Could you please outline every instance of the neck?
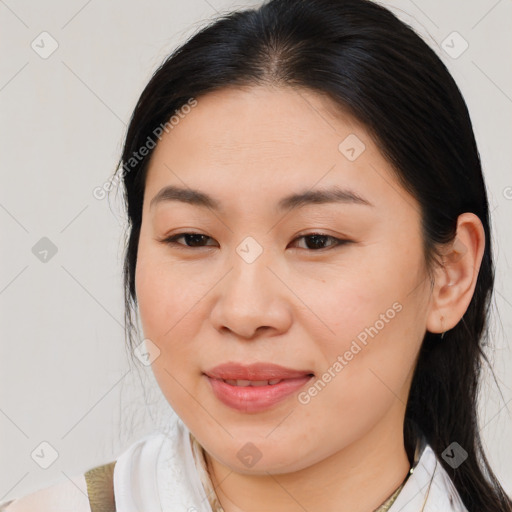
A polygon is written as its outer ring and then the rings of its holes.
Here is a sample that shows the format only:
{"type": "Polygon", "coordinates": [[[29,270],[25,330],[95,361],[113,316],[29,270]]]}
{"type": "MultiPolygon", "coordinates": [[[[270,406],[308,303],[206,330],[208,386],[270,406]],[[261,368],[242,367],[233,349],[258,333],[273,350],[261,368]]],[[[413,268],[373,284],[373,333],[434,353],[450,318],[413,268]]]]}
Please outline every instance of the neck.
{"type": "Polygon", "coordinates": [[[219,500],[225,512],[244,512],[252,510],[261,510],[285,512],[303,512],[307,510],[322,510],[326,512],[368,512],[377,509],[401,484],[409,473],[410,465],[404,445],[402,425],[381,423],[361,438],[316,464],[292,473],[260,475],[251,475],[236,473],[207,454],[207,460],[213,484],[219,500]]]}

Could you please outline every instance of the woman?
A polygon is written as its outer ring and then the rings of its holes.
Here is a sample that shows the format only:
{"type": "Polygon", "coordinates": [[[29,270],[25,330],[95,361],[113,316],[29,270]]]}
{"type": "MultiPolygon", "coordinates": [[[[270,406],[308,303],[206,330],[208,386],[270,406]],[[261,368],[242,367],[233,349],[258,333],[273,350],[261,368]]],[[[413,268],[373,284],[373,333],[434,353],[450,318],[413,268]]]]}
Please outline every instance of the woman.
{"type": "Polygon", "coordinates": [[[165,61],[146,86],[133,113],[119,166],[130,222],[125,263],[126,317],[130,348],[151,363],[158,384],[179,420],[131,445],[113,463],[92,469],[72,480],[11,502],[3,508],[9,512],[62,509],[90,511],[315,511],[512,511],[512,503],[491,470],[482,448],[476,412],[478,385],[494,278],[487,197],[470,118],[460,91],[442,62],[420,37],[385,8],[365,0],[272,0],[259,8],[225,15],[191,38],[165,61]],[[145,339],[141,351],[132,314],[138,309],[145,339]]]}

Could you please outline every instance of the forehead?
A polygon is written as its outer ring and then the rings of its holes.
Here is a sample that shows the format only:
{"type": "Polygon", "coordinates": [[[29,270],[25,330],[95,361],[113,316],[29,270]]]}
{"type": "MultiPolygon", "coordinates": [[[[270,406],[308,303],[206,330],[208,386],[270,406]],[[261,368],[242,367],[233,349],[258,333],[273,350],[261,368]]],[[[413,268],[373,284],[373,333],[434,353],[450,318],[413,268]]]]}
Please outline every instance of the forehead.
{"type": "Polygon", "coordinates": [[[276,157],[297,158],[309,152],[312,144],[321,144],[322,149],[330,147],[329,156],[338,156],[338,143],[347,135],[356,131],[365,139],[367,134],[354,118],[340,112],[334,117],[335,105],[326,97],[304,89],[261,87],[240,88],[230,87],[213,92],[197,98],[197,104],[187,115],[182,115],[180,120],[168,133],[164,133],[162,140],[155,152],[155,159],[162,153],[164,146],[172,147],[174,152],[186,153],[190,151],[189,159],[197,155],[205,158],[210,152],[217,158],[223,156],[226,164],[240,156],[254,155],[260,159],[276,157]]]}
{"type": "Polygon", "coordinates": [[[197,98],[197,105],[189,110],[157,144],[150,161],[146,182],[146,191],[152,197],[164,186],[172,184],[210,191],[217,197],[240,202],[241,207],[258,192],[265,199],[275,195],[282,196],[284,191],[335,185],[366,192],[366,197],[372,196],[378,203],[382,198],[384,184],[391,195],[407,196],[396,181],[390,165],[380,153],[364,127],[325,96],[303,89],[259,87],[243,88],[229,87],[197,98]]]}

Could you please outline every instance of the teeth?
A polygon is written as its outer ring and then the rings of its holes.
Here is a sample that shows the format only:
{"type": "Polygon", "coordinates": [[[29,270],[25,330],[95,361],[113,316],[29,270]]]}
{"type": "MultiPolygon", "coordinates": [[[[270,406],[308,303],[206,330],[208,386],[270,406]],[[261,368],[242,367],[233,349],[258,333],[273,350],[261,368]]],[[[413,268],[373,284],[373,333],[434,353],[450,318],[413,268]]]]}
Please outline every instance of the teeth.
{"type": "Polygon", "coordinates": [[[252,381],[250,385],[255,386],[262,386],[269,385],[269,381],[265,380],[261,381],[252,381]]]}
{"type": "Polygon", "coordinates": [[[225,382],[233,386],[241,386],[245,387],[250,385],[250,381],[248,380],[242,380],[226,379],[225,382]]]}
{"type": "Polygon", "coordinates": [[[280,382],[282,379],[263,380],[259,381],[241,380],[228,379],[224,381],[230,385],[244,387],[251,386],[255,386],[255,387],[259,386],[274,385],[280,382]]]}

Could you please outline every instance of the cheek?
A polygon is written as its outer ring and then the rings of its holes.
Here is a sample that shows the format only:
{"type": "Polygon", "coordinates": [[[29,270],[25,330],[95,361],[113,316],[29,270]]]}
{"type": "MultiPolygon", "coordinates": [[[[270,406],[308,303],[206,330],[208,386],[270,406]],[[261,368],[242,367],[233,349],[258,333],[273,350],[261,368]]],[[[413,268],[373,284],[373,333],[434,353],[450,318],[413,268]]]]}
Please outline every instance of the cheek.
{"type": "Polygon", "coordinates": [[[197,365],[195,346],[193,342],[200,322],[194,320],[199,311],[193,306],[199,300],[191,290],[196,290],[197,286],[188,282],[181,272],[177,272],[167,263],[158,261],[158,256],[150,258],[147,251],[141,253],[138,259],[136,273],[136,288],[139,311],[144,338],[148,338],[158,347],[159,355],[152,363],[151,368],[160,389],[173,410],[184,418],[192,411],[198,413],[190,402],[190,394],[196,395],[195,369],[197,365]]]}
{"type": "Polygon", "coordinates": [[[389,406],[398,396],[405,402],[407,397],[401,397],[402,390],[414,367],[415,359],[423,339],[425,323],[424,298],[426,291],[418,272],[421,259],[419,254],[407,261],[385,257],[385,269],[382,261],[373,266],[359,267],[351,273],[345,273],[343,279],[326,278],[321,294],[317,294],[311,308],[328,327],[328,331],[323,327],[323,336],[318,329],[316,348],[322,352],[323,367],[318,388],[325,397],[317,401],[331,402],[338,411],[339,417],[344,417],[345,412],[351,411],[350,418],[367,418],[389,406]]]}
{"type": "Polygon", "coordinates": [[[396,322],[397,310],[401,308],[401,296],[396,281],[390,284],[388,280],[389,272],[374,272],[370,268],[358,267],[341,273],[335,272],[330,276],[325,274],[320,285],[316,282],[311,282],[309,286],[304,286],[305,282],[302,276],[297,277],[297,287],[302,280],[302,295],[307,297],[307,304],[312,313],[316,318],[315,322],[311,321],[310,325],[315,329],[316,339],[323,340],[322,344],[331,354],[333,350],[341,353],[349,349],[352,339],[359,339],[363,344],[369,337],[367,329],[375,324],[379,331],[388,329],[389,325],[396,322]]]}
{"type": "Polygon", "coordinates": [[[340,335],[336,345],[324,346],[323,360],[324,366],[311,384],[299,398],[304,419],[308,417],[334,438],[341,432],[340,443],[345,445],[356,440],[366,433],[394,408],[401,411],[407,401],[407,384],[413,370],[420,337],[413,339],[408,324],[414,318],[405,308],[399,311],[388,309],[388,324],[383,320],[365,322],[360,318],[346,317],[347,334],[340,335]]]}
{"type": "Polygon", "coordinates": [[[199,272],[194,272],[189,269],[185,270],[180,264],[170,260],[158,249],[140,247],[135,276],[136,290],[140,315],[145,335],[149,338],[153,337],[160,343],[168,339],[172,340],[174,332],[186,326],[188,317],[196,315],[197,311],[194,306],[206,292],[206,286],[199,272]]]}
{"type": "Polygon", "coordinates": [[[136,272],[136,288],[139,313],[144,337],[149,339],[160,349],[160,353],[151,366],[160,386],[170,401],[171,397],[180,396],[180,383],[190,391],[196,384],[196,378],[199,373],[199,361],[198,356],[202,338],[200,331],[207,317],[204,299],[219,277],[214,276],[206,277],[204,272],[197,271],[189,261],[186,266],[169,259],[161,250],[145,247],[140,250],[136,272]]]}

